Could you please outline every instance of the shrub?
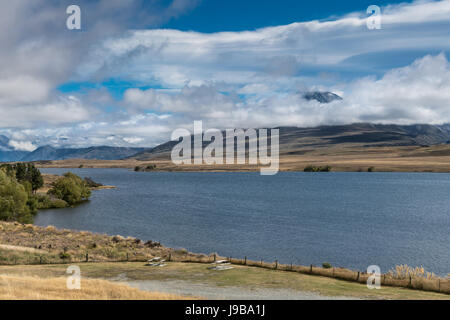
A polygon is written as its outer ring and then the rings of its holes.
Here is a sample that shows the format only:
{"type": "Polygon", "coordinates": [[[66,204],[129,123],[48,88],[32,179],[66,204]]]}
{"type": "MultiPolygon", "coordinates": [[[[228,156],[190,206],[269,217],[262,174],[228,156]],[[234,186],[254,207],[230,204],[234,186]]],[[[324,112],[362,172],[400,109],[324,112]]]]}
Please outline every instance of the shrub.
{"type": "Polygon", "coordinates": [[[147,165],[146,170],[152,170],[156,169],[156,165],[152,164],[151,165],[147,165]]]}
{"type": "Polygon", "coordinates": [[[330,263],[326,262],[325,261],[322,265],[323,268],[326,269],[331,269],[332,267],[332,265],[330,263]]]}
{"type": "Polygon", "coordinates": [[[64,177],[57,180],[53,185],[52,189],[48,190],[48,194],[53,196],[58,199],[63,200],[67,203],[72,206],[80,202],[89,198],[91,194],[91,192],[85,181],[76,175],[70,172],[65,174],[64,173],[64,177]]]}
{"type": "Polygon", "coordinates": [[[135,172],[137,172],[141,170],[142,169],[138,166],[137,165],[134,169],[135,172]]]}
{"type": "Polygon", "coordinates": [[[367,171],[370,172],[374,172],[375,170],[375,168],[373,167],[369,167],[367,171]]]}
{"type": "Polygon", "coordinates": [[[304,172],[329,172],[331,171],[331,167],[327,165],[328,166],[318,167],[310,165],[309,165],[308,166],[304,168],[304,172]]]}
{"type": "Polygon", "coordinates": [[[87,178],[84,178],[84,180],[87,186],[91,188],[95,188],[103,186],[102,184],[94,181],[89,177],[85,177],[87,178]]]}
{"type": "Polygon", "coordinates": [[[66,252],[60,252],[59,255],[60,259],[67,260],[71,258],[70,254],[66,252]]]}

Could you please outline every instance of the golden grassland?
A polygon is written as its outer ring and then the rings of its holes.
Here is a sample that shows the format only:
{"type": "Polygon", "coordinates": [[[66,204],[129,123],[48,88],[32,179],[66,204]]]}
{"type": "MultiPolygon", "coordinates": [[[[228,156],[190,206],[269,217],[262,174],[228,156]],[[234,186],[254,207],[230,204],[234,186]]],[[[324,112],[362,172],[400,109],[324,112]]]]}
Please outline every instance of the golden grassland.
{"type": "Polygon", "coordinates": [[[37,276],[10,275],[0,275],[0,299],[3,300],[101,300],[173,300],[188,299],[184,297],[170,294],[148,292],[133,288],[127,285],[98,279],[82,279],[80,290],[69,290],[66,283],[67,277],[42,278],[37,276]]]}
{"type": "MultiPolygon", "coordinates": [[[[233,265],[233,269],[219,272],[208,269],[208,265],[197,263],[168,262],[165,268],[154,268],[146,266],[141,262],[121,262],[117,263],[108,262],[90,263],[80,264],[82,279],[82,289],[90,279],[111,279],[118,278],[133,281],[178,281],[187,285],[194,283],[218,287],[226,287],[249,289],[284,289],[318,293],[323,296],[330,297],[337,297],[342,296],[361,299],[397,299],[404,300],[413,299],[436,300],[450,300],[449,295],[405,288],[382,286],[380,290],[369,290],[365,284],[320,276],[247,266],[233,265]]],[[[43,284],[63,275],[68,265],[24,265],[22,266],[0,266],[0,273],[9,276],[34,277],[39,276],[43,284]]]]}
{"type": "MultiPolygon", "coordinates": [[[[310,149],[300,149],[287,152],[280,151],[280,171],[302,171],[306,166],[311,165],[321,166],[328,165],[332,167],[332,171],[365,171],[372,166],[376,171],[397,172],[450,172],[450,145],[442,145],[427,147],[410,146],[406,147],[363,147],[347,144],[322,148],[310,149]]],[[[62,168],[77,168],[81,165],[85,168],[125,168],[132,169],[137,166],[144,168],[150,165],[156,165],[155,171],[210,171],[214,172],[229,171],[258,171],[261,167],[254,165],[174,165],[169,159],[167,155],[147,161],[140,161],[135,159],[117,160],[93,160],[75,159],[37,162],[36,165],[41,168],[57,167],[62,168]]]]}

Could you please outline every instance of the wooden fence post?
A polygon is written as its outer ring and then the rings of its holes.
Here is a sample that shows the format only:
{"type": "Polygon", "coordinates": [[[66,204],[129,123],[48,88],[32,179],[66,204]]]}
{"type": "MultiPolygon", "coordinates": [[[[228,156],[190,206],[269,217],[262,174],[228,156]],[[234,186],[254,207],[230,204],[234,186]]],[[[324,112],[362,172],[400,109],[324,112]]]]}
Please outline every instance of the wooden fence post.
{"type": "Polygon", "coordinates": [[[85,258],[86,258],[86,262],[90,261],[89,260],[89,256],[87,252],[85,258]]]}
{"type": "Polygon", "coordinates": [[[214,253],[214,262],[216,262],[216,253],[214,253]]]}
{"type": "Polygon", "coordinates": [[[360,271],[358,271],[357,276],[357,277],[356,281],[359,282],[360,276],[360,271]]]}
{"type": "Polygon", "coordinates": [[[169,253],[168,261],[170,262],[171,260],[171,253],[169,253]]]}
{"type": "Polygon", "coordinates": [[[40,264],[42,264],[42,256],[40,256],[40,264]]]}
{"type": "Polygon", "coordinates": [[[278,260],[275,260],[275,270],[277,270],[278,266],[278,260]]]}
{"type": "Polygon", "coordinates": [[[313,266],[311,263],[310,268],[310,272],[312,275],[313,270],[313,266]]]}
{"type": "Polygon", "coordinates": [[[244,263],[244,265],[247,265],[247,256],[245,256],[244,263]]]}

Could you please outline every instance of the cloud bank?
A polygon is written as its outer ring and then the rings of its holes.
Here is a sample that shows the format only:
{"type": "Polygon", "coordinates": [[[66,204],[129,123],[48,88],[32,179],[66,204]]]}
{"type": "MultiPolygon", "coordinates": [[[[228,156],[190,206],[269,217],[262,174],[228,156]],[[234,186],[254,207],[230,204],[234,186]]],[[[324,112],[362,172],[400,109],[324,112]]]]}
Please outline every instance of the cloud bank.
{"type": "Polygon", "coordinates": [[[447,58],[449,53],[450,1],[419,1],[383,7],[382,30],[367,30],[365,9],[337,18],[320,21],[310,21],[243,32],[223,32],[206,34],[154,28],[169,20],[192,10],[199,2],[192,0],[175,0],[162,7],[159,2],[130,1],[80,1],[87,30],[74,33],[64,29],[66,4],[41,1],[20,1],[0,5],[0,28],[12,31],[0,35],[0,131],[10,137],[17,136],[11,145],[18,150],[29,150],[43,144],[82,147],[92,145],[151,146],[169,139],[171,131],[179,127],[189,128],[194,120],[203,120],[206,126],[218,128],[241,127],[310,126],[359,122],[394,123],[404,124],[419,123],[440,124],[450,122],[450,66],[447,58]],[[311,90],[333,91],[345,99],[326,104],[302,99],[303,92],[311,90]],[[65,91],[58,88],[72,84],[74,88],[65,91]]]}

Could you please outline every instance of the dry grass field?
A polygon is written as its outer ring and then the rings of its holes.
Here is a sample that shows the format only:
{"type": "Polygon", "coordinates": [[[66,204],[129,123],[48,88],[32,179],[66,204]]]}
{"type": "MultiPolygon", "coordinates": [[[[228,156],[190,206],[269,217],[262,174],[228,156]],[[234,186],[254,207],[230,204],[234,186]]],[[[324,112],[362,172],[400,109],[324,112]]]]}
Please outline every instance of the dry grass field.
{"type": "MultiPolygon", "coordinates": [[[[450,172],[450,145],[440,145],[428,147],[411,146],[401,147],[361,147],[348,144],[344,146],[340,145],[311,149],[306,148],[294,149],[287,152],[280,151],[280,171],[302,171],[309,165],[321,166],[330,165],[333,171],[366,171],[371,167],[380,172],[450,172]]],[[[85,168],[124,168],[133,169],[137,166],[144,169],[149,165],[156,165],[155,171],[210,171],[214,172],[229,171],[258,171],[260,166],[252,165],[174,165],[166,155],[147,161],[140,161],[135,159],[117,160],[91,160],[77,159],[37,162],[36,165],[41,168],[49,168],[53,167],[64,168],[77,168],[81,165],[85,168]]]]}
{"type": "Polygon", "coordinates": [[[0,299],[3,300],[101,300],[178,300],[187,298],[176,295],[161,293],[155,293],[144,291],[119,283],[96,279],[83,279],[80,290],[68,290],[66,283],[67,279],[65,277],[43,278],[36,276],[4,275],[0,275],[0,299]]]}
{"type": "MultiPolygon", "coordinates": [[[[191,295],[203,297],[195,292],[204,285],[210,288],[230,288],[234,290],[263,290],[276,293],[280,289],[299,293],[306,292],[318,294],[324,297],[343,297],[361,299],[396,299],[405,300],[409,299],[442,300],[450,300],[449,295],[395,287],[384,286],[379,290],[369,290],[365,284],[326,277],[254,267],[234,265],[232,270],[218,271],[208,270],[208,264],[171,262],[162,268],[149,267],[141,262],[121,262],[117,263],[104,262],[100,263],[86,263],[80,264],[82,279],[82,290],[89,288],[91,279],[107,279],[117,281],[130,281],[134,283],[153,281],[161,284],[162,288],[158,291],[163,292],[159,297],[164,297],[164,281],[178,284],[181,292],[192,288],[191,295]]],[[[6,275],[13,278],[19,276],[25,279],[39,277],[44,286],[53,286],[53,279],[62,277],[65,273],[67,265],[44,265],[0,266],[0,274],[6,275]]],[[[105,291],[110,289],[108,281],[105,291]]],[[[99,296],[105,296],[102,289],[99,296]]],[[[103,282],[97,282],[98,286],[103,285],[103,282]]],[[[66,285],[62,281],[59,285],[66,285]]]]}

